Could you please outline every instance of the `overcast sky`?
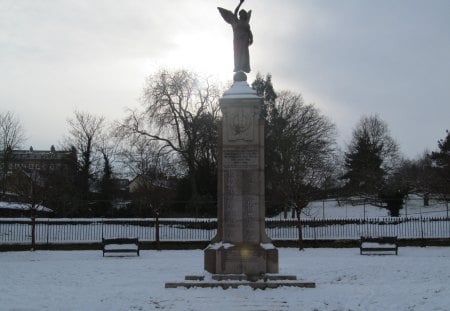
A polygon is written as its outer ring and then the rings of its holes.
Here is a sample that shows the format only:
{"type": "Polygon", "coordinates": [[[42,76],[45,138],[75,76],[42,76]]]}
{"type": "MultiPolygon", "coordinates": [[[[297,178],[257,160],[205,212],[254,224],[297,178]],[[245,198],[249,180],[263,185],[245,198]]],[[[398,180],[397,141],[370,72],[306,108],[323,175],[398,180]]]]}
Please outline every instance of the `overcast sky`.
{"type": "MultiPolygon", "coordinates": [[[[66,120],[76,109],[106,116],[110,120],[123,118],[126,107],[136,107],[146,77],[159,68],[188,68],[223,80],[232,79],[232,30],[218,14],[217,5],[232,10],[239,1],[233,0],[0,0],[0,112],[13,111],[24,125],[28,139],[25,146],[31,145],[36,149],[47,149],[53,144],[58,145],[67,131],[66,120]]],[[[250,49],[252,72],[249,76],[250,83],[258,72],[272,74],[275,90],[287,89],[301,93],[307,103],[314,103],[336,124],[342,149],[350,141],[352,128],[363,115],[377,114],[388,123],[392,136],[398,141],[405,156],[414,158],[427,149],[436,150],[438,139],[444,138],[446,129],[450,129],[450,0],[246,0],[242,8],[253,10],[251,24],[255,42],[250,49]]]]}

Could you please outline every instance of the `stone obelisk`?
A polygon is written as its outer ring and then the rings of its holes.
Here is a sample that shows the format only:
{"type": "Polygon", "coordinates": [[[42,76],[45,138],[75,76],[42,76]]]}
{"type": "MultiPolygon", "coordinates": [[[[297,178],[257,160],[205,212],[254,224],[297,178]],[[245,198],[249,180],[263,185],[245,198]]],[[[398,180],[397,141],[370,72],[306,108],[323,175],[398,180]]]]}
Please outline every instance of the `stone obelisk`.
{"type": "Polygon", "coordinates": [[[205,251],[205,270],[214,274],[243,274],[251,276],[259,276],[268,273],[278,273],[278,253],[265,232],[264,158],[264,123],[261,117],[261,111],[263,100],[245,81],[235,81],[231,88],[225,92],[220,101],[220,105],[223,117],[219,138],[218,207],[218,230],[217,234],[205,251]]]}

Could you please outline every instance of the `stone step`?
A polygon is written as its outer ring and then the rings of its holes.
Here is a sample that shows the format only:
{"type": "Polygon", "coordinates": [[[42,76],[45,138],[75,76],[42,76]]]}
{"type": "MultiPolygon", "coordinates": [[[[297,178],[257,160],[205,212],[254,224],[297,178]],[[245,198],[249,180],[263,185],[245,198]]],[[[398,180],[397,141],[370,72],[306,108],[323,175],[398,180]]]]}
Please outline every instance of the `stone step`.
{"type": "MultiPolygon", "coordinates": [[[[297,276],[293,275],[270,275],[250,276],[242,274],[215,274],[210,277],[216,281],[248,281],[252,282],[259,281],[282,281],[291,280],[289,281],[297,280],[297,276]]],[[[205,276],[188,275],[185,278],[186,281],[205,281],[205,276]]]]}
{"type": "Polygon", "coordinates": [[[241,286],[246,286],[250,287],[254,289],[271,289],[281,287],[287,287],[310,288],[315,288],[316,284],[313,282],[291,282],[287,281],[283,282],[275,282],[271,281],[265,282],[237,282],[213,281],[207,282],[201,281],[199,282],[170,282],[165,284],[165,288],[217,288],[217,287],[225,289],[232,288],[237,288],[241,286]]]}

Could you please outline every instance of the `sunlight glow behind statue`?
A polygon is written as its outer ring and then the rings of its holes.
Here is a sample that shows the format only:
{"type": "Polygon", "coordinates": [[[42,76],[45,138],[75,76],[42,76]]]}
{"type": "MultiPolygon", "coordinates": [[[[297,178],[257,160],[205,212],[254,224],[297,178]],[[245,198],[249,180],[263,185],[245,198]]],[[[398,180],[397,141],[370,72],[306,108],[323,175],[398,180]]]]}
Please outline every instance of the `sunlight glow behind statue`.
{"type": "Polygon", "coordinates": [[[224,20],[232,26],[233,32],[234,61],[234,72],[236,72],[234,79],[236,81],[246,81],[246,77],[245,73],[250,73],[250,66],[249,47],[253,42],[253,36],[249,24],[251,16],[251,11],[239,10],[244,1],[245,0],[240,0],[239,4],[236,8],[234,12],[218,7],[220,13],[224,20]]]}

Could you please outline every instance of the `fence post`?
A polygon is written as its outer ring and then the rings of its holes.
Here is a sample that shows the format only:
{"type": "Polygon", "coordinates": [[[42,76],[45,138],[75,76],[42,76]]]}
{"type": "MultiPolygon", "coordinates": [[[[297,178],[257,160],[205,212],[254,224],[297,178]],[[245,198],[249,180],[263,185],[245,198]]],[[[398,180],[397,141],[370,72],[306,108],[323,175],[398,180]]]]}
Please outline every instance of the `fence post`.
{"type": "Polygon", "coordinates": [[[423,244],[424,236],[423,223],[423,219],[422,214],[421,212],[420,217],[421,232],[422,246],[423,244]]]}
{"type": "Polygon", "coordinates": [[[155,239],[157,250],[160,250],[160,228],[159,219],[159,215],[160,214],[156,213],[155,224],[155,239]]]}
{"type": "MultiPolygon", "coordinates": [[[[316,242],[317,238],[316,227],[316,222],[314,217],[313,220],[313,224],[312,222],[313,226],[313,231],[314,239],[316,242]]],[[[310,223],[311,225],[311,222],[310,223]]]]}
{"type": "Polygon", "coordinates": [[[47,230],[46,235],[47,233],[46,241],[47,239],[47,245],[49,245],[49,218],[47,218],[47,230]]]}
{"type": "Polygon", "coordinates": [[[448,200],[446,200],[447,214],[447,219],[449,227],[449,238],[450,236],[450,220],[448,216],[448,200]]]}

